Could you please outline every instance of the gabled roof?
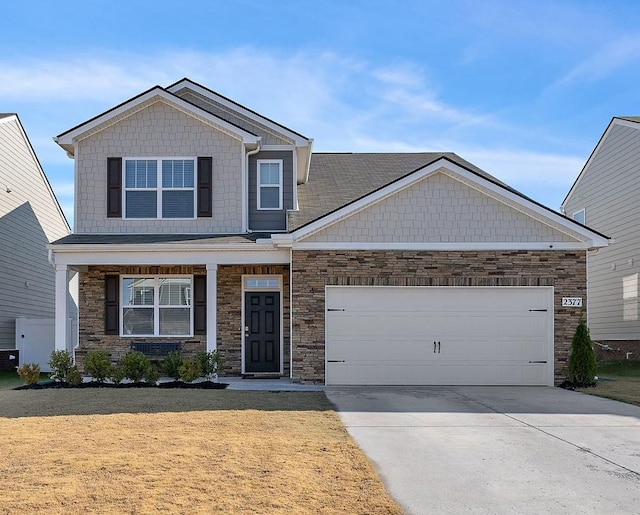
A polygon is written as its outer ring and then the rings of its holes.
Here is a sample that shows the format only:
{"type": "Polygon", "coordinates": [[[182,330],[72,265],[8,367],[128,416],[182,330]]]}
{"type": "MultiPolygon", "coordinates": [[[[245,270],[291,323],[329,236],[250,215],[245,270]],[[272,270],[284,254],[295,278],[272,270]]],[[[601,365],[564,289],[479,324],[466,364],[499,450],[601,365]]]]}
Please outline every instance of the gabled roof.
{"type": "Polygon", "coordinates": [[[561,204],[561,208],[564,212],[565,205],[598,153],[602,147],[607,137],[615,125],[621,125],[632,128],[640,129],[640,117],[628,116],[630,117],[613,117],[579,174],[561,204]]]}
{"type": "Polygon", "coordinates": [[[165,89],[173,94],[183,88],[189,89],[222,105],[242,114],[244,116],[283,134],[295,142],[296,146],[307,146],[312,140],[305,136],[234,101],[208,88],[185,77],[165,89]]]}
{"type": "Polygon", "coordinates": [[[533,200],[507,185],[453,153],[420,153],[414,154],[313,154],[311,182],[299,188],[299,212],[290,212],[289,217],[289,235],[275,235],[274,239],[283,242],[300,239],[335,222],[440,170],[445,169],[482,189],[520,208],[524,212],[549,224],[581,235],[584,240],[595,242],[594,246],[607,245],[608,237],[581,224],[533,200]]]}
{"type": "Polygon", "coordinates": [[[229,133],[234,135],[247,144],[259,144],[260,137],[207,111],[179,97],[159,86],[154,86],[148,90],[120,104],[109,110],[58,135],[54,140],[72,155],[74,151],[73,143],[75,139],[103,125],[108,126],[108,122],[113,120],[130,112],[135,112],[136,108],[146,105],[151,101],[158,99],[174,105],[182,110],[191,114],[212,125],[222,129],[229,133]]]}
{"type": "Polygon", "coordinates": [[[20,131],[22,137],[36,165],[38,172],[41,176],[54,205],[61,218],[64,225],[69,233],[71,229],[67,219],[59,203],[52,187],[46,175],[24,128],[17,113],[0,113],[0,123],[7,123],[15,120],[20,131]]]}

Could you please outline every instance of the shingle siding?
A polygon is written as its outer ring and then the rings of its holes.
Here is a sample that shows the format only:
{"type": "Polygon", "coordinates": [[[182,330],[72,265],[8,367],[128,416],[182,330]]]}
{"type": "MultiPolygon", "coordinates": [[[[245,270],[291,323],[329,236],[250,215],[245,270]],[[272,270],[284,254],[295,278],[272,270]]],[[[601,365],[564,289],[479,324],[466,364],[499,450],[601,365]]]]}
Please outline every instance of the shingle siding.
{"type": "Polygon", "coordinates": [[[561,297],[586,297],[586,252],[542,251],[423,252],[405,251],[294,251],[292,261],[293,363],[294,379],[304,382],[324,383],[325,351],[325,285],[418,286],[554,286],[554,310],[555,379],[558,383],[565,379],[566,365],[572,337],[580,317],[580,309],[561,307],[561,297]]]}
{"type": "Polygon", "coordinates": [[[79,142],[76,158],[77,165],[76,233],[239,233],[242,229],[242,166],[244,155],[242,143],[224,132],[211,127],[162,101],[153,103],[79,142]],[[120,218],[107,218],[106,170],[108,157],[200,157],[212,156],[213,160],[213,217],[207,218],[180,220],[127,220],[120,218]]]}
{"type": "Polygon", "coordinates": [[[503,203],[443,173],[437,173],[340,221],[301,241],[308,242],[407,242],[411,243],[423,241],[434,242],[570,242],[577,242],[576,238],[542,223],[503,203]]]}
{"type": "MultiPolygon", "coordinates": [[[[588,280],[590,295],[588,307],[588,321],[592,338],[599,341],[618,340],[640,340],[640,318],[628,319],[624,318],[625,303],[622,290],[624,277],[640,273],[640,259],[637,252],[640,247],[640,232],[637,227],[640,216],[640,176],[640,129],[614,124],[568,199],[564,207],[567,215],[571,217],[575,211],[585,208],[586,225],[615,239],[612,244],[588,255],[588,280]]],[[[640,297],[627,301],[627,306],[634,305],[638,310],[640,297]]]]}

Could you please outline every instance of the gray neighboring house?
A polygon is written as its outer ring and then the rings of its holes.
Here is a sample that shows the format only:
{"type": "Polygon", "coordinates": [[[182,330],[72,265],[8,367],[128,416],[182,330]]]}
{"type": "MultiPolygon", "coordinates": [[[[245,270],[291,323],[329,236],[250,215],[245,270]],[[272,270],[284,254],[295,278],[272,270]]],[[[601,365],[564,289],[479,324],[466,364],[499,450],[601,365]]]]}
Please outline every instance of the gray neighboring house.
{"type": "Polygon", "coordinates": [[[561,209],[567,216],[612,237],[612,245],[588,253],[587,266],[588,288],[588,323],[592,337],[598,344],[596,348],[598,355],[607,358],[640,359],[640,254],[640,117],[614,117],[609,124],[563,202],[561,209]]]}
{"type": "MultiPolygon", "coordinates": [[[[15,349],[15,318],[20,317],[39,319],[53,319],[55,311],[55,272],[48,260],[47,244],[70,234],[70,228],[52,190],[17,114],[3,112],[0,116],[0,240],[2,244],[0,252],[0,281],[2,288],[0,295],[0,349],[15,349]]],[[[69,316],[74,316],[74,307],[71,302],[67,309],[69,316]]],[[[50,344],[53,351],[53,335],[50,335],[50,344]]]]}
{"type": "Polygon", "coordinates": [[[563,380],[571,339],[581,311],[565,299],[586,298],[586,251],[608,245],[607,237],[533,201],[453,153],[313,153],[311,139],[190,80],[183,79],[165,88],[157,86],[57,136],[56,141],[75,161],[76,231],[50,245],[56,269],[56,347],[64,349],[66,334],[64,292],[70,270],[79,272],[79,344],[74,355],[80,368],[88,350],[105,349],[116,359],[137,348],[157,359],[178,346],[185,355],[218,349],[225,357],[225,374],[249,376],[285,376],[301,382],[331,384],[485,384],[552,385],[563,380]]]}

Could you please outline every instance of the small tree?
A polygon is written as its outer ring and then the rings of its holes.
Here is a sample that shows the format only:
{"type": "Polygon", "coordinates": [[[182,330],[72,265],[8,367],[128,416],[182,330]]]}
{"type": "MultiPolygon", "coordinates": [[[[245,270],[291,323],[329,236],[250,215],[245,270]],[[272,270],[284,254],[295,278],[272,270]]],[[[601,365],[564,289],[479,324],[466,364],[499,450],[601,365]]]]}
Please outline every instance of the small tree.
{"type": "Polygon", "coordinates": [[[119,364],[122,366],[125,377],[129,379],[133,382],[138,382],[142,381],[151,365],[148,358],[143,353],[136,351],[131,351],[122,357],[119,364]]]}
{"type": "Polygon", "coordinates": [[[40,373],[40,365],[36,363],[24,363],[21,367],[17,369],[17,374],[29,385],[35,384],[38,382],[40,373]]]}
{"type": "Polygon", "coordinates": [[[568,362],[568,377],[569,381],[577,385],[593,385],[595,381],[596,367],[596,361],[592,343],[587,326],[581,313],[580,320],[572,340],[571,350],[568,362]]]}
{"type": "Polygon", "coordinates": [[[51,358],[48,363],[52,371],[49,378],[56,382],[65,382],[72,370],[73,366],[73,360],[71,354],[65,350],[52,351],[51,358]]]}
{"type": "Polygon", "coordinates": [[[89,351],[86,356],[84,362],[84,369],[93,379],[99,383],[104,382],[106,378],[108,378],[111,372],[111,361],[109,353],[104,350],[99,350],[95,351],[89,351]]]}

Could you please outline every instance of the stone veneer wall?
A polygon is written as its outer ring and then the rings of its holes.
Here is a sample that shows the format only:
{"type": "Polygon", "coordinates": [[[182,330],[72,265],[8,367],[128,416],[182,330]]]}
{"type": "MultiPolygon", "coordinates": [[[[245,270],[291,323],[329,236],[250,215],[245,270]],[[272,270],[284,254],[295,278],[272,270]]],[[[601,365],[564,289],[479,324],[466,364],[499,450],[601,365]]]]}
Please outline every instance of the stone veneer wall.
{"type": "Polygon", "coordinates": [[[217,295],[218,299],[217,322],[217,346],[225,356],[225,373],[235,375],[241,374],[242,368],[241,358],[242,326],[242,306],[244,302],[242,291],[242,275],[282,275],[283,290],[282,295],[283,327],[283,342],[284,376],[289,376],[290,352],[290,308],[289,267],[280,265],[219,265],[218,270],[218,280],[217,295]]]}
{"type": "Polygon", "coordinates": [[[554,286],[555,384],[565,380],[566,366],[572,338],[580,316],[580,309],[561,307],[561,297],[582,297],[586,306],[586,251],[545,251],[447,251],[439,252],[405,251],[294,251],[292,272],[293,294],[292,300],[293,318],[293,376],[295,380],[310,383],[324,383],[325,351],[325,285],[414,286],[554,286]]]}
{"type": "Polygon", "coordinates": [[[83,361],[87,352],[93,350],[106,350],[110,352],[112,361],[117,361],[129,351],[131,341],[170,341],[178,339],[183,342],[182,349],[183,356],[192,357],[198,352],[206,350],[206,335],[195,335],[191,338],[151,337],[121,337],[117,335],[104,335],[104,308],[105,276],[117,274],[122,275],[172,275],[185,274],[206,275],[206,266],[89,266],[88,271],[79,273],[79,348],[75,351],[76,362],[83,371],[83,361]]]}
{"type": "MultiPolygon", "coordinates": [[[[116,361],[129,351],[131,341],[159,341],[177,339],[183,342],[183,355],[190,357],[201,351],[206,350],[206,335],[195,335],[191,338],[141,337],[124,337],[104,334],[104,275],[144,275],[185,274],[206,275],[206,266],[89,266],[87,272],[81,272],[79,282],[79,347],[76,351],[76,362],[82,371],[85,354],[91,350],[107,350],[111,352],[112,361],[116,361]]],[[[223,265],[218,267],[217,296],[217,346],[225,360],[223,374],[239,375],[241,371],[242,311],[242,275],[283,275],[283,336],[284,376],[289,374],[290,353],[289,322],[289,266],[272,265],[234,266],[223,265]]]]}

